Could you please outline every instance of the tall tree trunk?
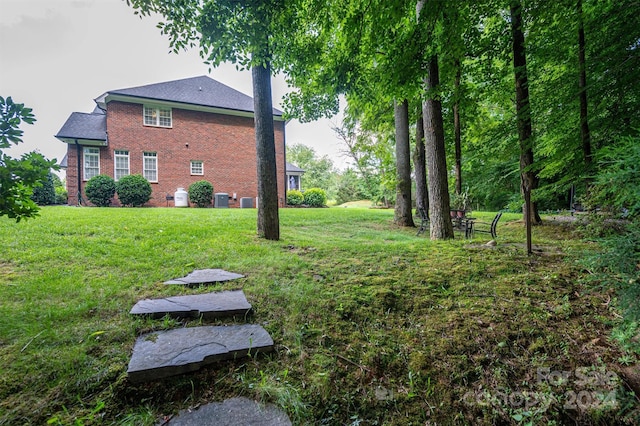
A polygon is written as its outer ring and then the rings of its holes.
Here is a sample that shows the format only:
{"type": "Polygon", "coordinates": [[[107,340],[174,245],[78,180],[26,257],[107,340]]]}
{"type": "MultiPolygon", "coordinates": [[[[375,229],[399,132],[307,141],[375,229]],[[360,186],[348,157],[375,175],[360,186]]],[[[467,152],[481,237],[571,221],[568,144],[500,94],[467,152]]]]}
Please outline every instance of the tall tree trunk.
{"type": "Polygon", "coordinates": [[[579,50],[578,54],[579,68],[579,88],[580,110],[580,129],[583,155],[585,166],[588,172],[592,163],[591,138],[588,120],[588,109],[586,71],[586,63],[585,52],[586,44],[585,39],[584,22],[582,4],[582,0],[578,0],[577,5],[577,11],[579,23],[578,32],[578,36],[579,50]]]}
{"type": "Polygon", "coordinates": [[[512,0],[510,7],[511,23],[516,96],[516,110],[520,149],[521,190],[525,200],[524,214],[527,233],[527,252],[531,255],[531,225],[542,223],[536,205],[531,200],[531,192],[538,187],[538,178],[530,168],[534,164],[531,113],[529,98],[525,42],[522,18],[522,8],[520,0],[512,0]]]}
{"type": "Polygon", "coordinates": [[[256,146],[257,156],[258,200],[258,212],[257,227],[259,236],[269,240],[279,240],[279,221],[276,156],[272,102],[270,65],[267,60],[264,65],[253,65],[252,70],[256,146]]]}
{"type": "Polygon", "coordinates": [[[408,102],[406,99],[399,103],[394,101],[396,165],[396,201],[394,222],[400,226],[415,227],[412,215],[411,188],[411,166],[410,149],[408,107],[408,102]]]}
{"type": "Polygon", "coordinates": [[[423,105],[423,113],[425,136],[425,149],[428,178],[430,230],[431,240],[452,239],[454,235],[450,214],[450,201],[448,189],[448,170],[447,170],[442,107],[439,97],[435,92],[439,85],[439,75],[438,58],[434,55],[429,59],[428,70],[428,75],[426,79],[426,100],[423,105]]]}
{"type": "Polygon", "coordinates": [[[416,188],[416,207],[422,209],[427,212],[429,211],[429,207],[427,183],[424,137],[424,129],[422,109],[422,105],[420,105],[416,126],[416,141],[414,154],[413,158],[416,188]]]}
{"type": "Polygon", "coordinates": [[[461,152],[461,132],[460,113],[459,109],[460,103],[460,91],[461,69],[461,65],[460,60],[456,59],[455,64],[456,72],[454,86],[454,95],[455,97],[453,106],[454,124],[454,137],[455,159],[455,190],[456,194],[461,194],[462,192],[461,152]]]}

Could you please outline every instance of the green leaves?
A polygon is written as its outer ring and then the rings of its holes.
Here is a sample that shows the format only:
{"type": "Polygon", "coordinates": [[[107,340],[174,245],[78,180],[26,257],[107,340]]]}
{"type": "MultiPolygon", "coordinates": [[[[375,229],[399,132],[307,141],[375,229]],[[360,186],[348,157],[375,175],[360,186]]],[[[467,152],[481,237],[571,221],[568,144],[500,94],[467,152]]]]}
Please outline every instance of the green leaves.
{"type": "Polygon", "coordinates": [[[22,123],[33,124],[36,120],[31,108],[27,108],[22,104],[14,102],[10,96],[6,98],[0,97],[0,216],[6,215],[18,222],[22,219],[36,216],[39,209],[35,202],[31,199],[34,187],[41,186],[46,179],[51,168],[57,168],[55,161],[50,161],[40,154],[35,152],[25,153],[19,160],[2,153],[2,149],[21,143],[23,132],[19,127],[22,123]]]}
{"type": "Polygon", "coordinates": [[[0,149],[9,147],[13,144],[17,144],[22,142],[23,131],[19,129],[21,122],[29,124],[33,124],[36,120],[31,108],[28,108],[21,104],[14,103],[11,97],[4,98],[0,96],[0,149]]]}

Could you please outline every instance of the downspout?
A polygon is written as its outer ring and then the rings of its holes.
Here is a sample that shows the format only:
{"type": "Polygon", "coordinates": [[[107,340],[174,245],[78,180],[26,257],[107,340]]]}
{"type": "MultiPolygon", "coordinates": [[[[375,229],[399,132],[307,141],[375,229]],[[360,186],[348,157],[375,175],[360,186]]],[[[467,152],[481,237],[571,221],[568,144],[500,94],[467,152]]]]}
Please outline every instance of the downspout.
{"type": "Polygon", "coordinates": [[[77,139],[74,139],[75,145],[76,145],[77,157],[77,205],[81,207],[82,199],[82,192],[81,183],[82,182],[81,175],[81,148],[79,144],[78,143],[77,139]]]}

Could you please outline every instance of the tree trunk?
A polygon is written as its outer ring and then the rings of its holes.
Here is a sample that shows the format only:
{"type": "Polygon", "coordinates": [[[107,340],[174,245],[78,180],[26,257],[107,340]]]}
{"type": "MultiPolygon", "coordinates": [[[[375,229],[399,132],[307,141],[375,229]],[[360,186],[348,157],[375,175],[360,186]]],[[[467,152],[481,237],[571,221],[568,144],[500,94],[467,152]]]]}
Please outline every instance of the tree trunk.
{"type": "Polygon", "coordinates": [[[429,200],[430,234],[431,240],[452,239],[454,235],[450,214],[450,202],[448,188],[448,181],[442,110],[441,102],[438,95],[434,93],[439,85],[439,75],[438,58],[434,55],[429,59],[428,74],[426,81],[426,100],[423,105],[423,110],[425,137],[425,148],[427,171],[429,177],[428,182],[429,200]]]}
{"type": "Polygon", "coordinates": [[[585,166],[587,173],[591,166],[592,162],[591,139],[588,121],[588,108],[586,70],[586,63],[585,50],[586,46],[585,37],[583,15],[582,4],[582,0],[578,0],[577,5],[577,11],[579,23],[578,33],[579,53],[578,57],[579,63],[579,88],[580,110],[580,129],[583,155],[585,166]]]}
{"type": "MultiPolygon", "coordinates": [[[[524,34],[522,26],[522,8],[519,0],[513,0],[510,7],[514,62],[516,97],[516,110],[520,149],[521,190],[526,200],[530,199],[531,192],[538,188],[538,178],[531,169],[534,163],[532,129],[531,113],[529,97],[525,42],[524,34]]],[[[536,204],[531,202],[529,206],[525,206],[526,211],[525,217],[529,218],[526,225],[542,223],[538,213],[536,204]]]]}
{"type": "Polygon", "coordinates": [[[460,102],[460,91],[461,69],[461,64],[459,60],[455,61],[456,72],[454,86],[454,95],[455,97],[453,106],[454,124],[454,134],[455,156],[455,190],[456,194],[462,194],[462,183],[461,160],[461,130],[459,106],[460,102]]]}
{"type": "Polygon", "coordinates": [[[416,144],[413,158],[416,187],[416,208],[422,208],[425,212],[429,212],[429,207],[427,183],[424,137],[424,128],[422,110],[422,106],[419,107],[418,118],[416,124],[416,144]]]}
{"type": "Polygon", "coordinates": [[[408,107],[408,101],[405,99],[402,103],[394,102],[395,131],[396,155],[396,200],[394,221],[398,226],[415,227],[412,214],[411,189],[411,166],[410,149],[408,107]]]}
{"type": "Polygon", "coordinates": [[[279,222],[277,176],[275,141],[271,87],[271,74],[268,60],[264,65],[253,65],[252,71],[256,146],[257,156],[258,202],[258,211],[257,228],[259,236],[269,240],[279,240],[279,222]]]}

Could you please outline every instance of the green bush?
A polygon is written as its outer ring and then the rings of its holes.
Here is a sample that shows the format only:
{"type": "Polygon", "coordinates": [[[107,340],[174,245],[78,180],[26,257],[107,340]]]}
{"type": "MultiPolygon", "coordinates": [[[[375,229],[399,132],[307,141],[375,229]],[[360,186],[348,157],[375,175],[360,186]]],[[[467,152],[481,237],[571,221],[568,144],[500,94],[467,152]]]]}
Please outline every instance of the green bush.
{"type": "Polygon", "coordinates": [[[127,206],[138,207],[144,205],[151,197],[152,191],[151,184],[141,175],[136,174],[132,175],[128,175],[121,178],[116,183],[116,190],[119,199],[122,205],[127,206]]]}
{"type": "Polygon", "coordinates": [[[189,198],[190,202],[194,203],[198,207],[208,207],[212,205],[213,193],[214,189],[212,184],[206,180],[202,180],[193,183],[189,186],[188,190],[189,198]]]}
{"type": "Polygon", "coordinates": [[[327,199],[326,193],[323,189],[317,188],[310,188],[304,192],[304,203],[312,207],[322,207],[326,205],[327,199]]]}
{"type": "Polygon", "coordinates": [[[61,187],[55,187],[55,204],[67,204],[68,202],[68,193],[66,189],[66,188],[59,186],[61,187]]]}
{"type": "Polygon", "coordinates": [[[287,203],[288,205],[297,206],[303,204],[304,200],[304,196],[302,192],[298,190],[291,190],[287,191],[287,203]]]}
{"type": "Polygon", "coordinates": [[[90,202],[99,207],[108,207],[111,203],[111,201],[116,192],[116,186],[113,178],[106,175],[98,175],[91,178],[87,183],[85,189],[85,194],[90,202]]]}
{"type": "Polygon", "coordinates": [[[41,206],[54,204],[56,199],[55,194],[54,183],[52,173],[49,173],[44,181],[41,182],[41,186],[34,186],[33,193],[31,197],[34,202],[41,206]]]}

